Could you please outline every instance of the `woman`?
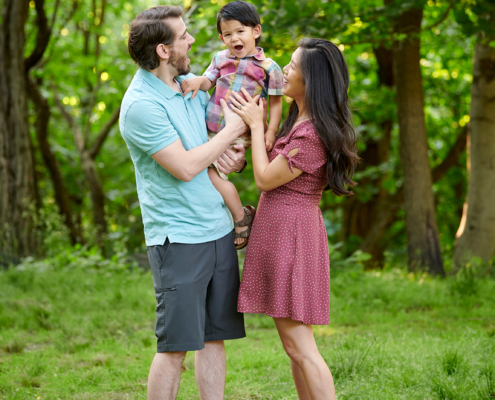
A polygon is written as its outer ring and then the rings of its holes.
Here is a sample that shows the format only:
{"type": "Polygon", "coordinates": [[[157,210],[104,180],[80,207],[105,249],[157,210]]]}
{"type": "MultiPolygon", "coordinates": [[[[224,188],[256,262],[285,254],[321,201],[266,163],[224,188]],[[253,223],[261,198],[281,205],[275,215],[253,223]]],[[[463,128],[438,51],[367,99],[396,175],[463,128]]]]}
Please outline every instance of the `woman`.
{"type": "Polygon", "coordinates": [[[263,103],[256,104],[246,91],[242,91],[247,101],[235,93],[231,99],[235,110],[251,128],[253,169],[257,187],[263,191],[249,240],[239,296],[238,312],[265,313],[273,318],[284,347],[291,360],[291,367],[299,399],[335,399],[335,390],[330,370],[319,353],[313,335],[312,324],[327,325],[329,321],[329,258],[327,233],[318,204],[323,190],[328,186],[337,196],[354,194],[344,186],[353,186],[352,177],[357,162],[356,137],[352,124],[347,95],[349,76],[347,66],[339,49],[331,42],[321,39],[302,39],[292,56],[290,64],[285,67],[283,94],[294,99],[271,154],[266,154],[263,133],[263,103]]]}

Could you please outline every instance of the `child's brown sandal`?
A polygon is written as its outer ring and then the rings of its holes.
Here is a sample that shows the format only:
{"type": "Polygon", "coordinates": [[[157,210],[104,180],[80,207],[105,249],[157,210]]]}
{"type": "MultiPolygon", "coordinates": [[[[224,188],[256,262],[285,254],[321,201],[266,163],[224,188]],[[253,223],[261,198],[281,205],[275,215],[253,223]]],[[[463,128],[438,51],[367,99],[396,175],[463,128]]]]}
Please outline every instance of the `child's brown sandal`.
{"type": "Polygon", "coordinates": [[[234,238],[247,238],[241,244],[235,245],[236,250],[240,250],[247,246],[248,240],[250,233],[255,214],[255,209],[252,205],[248,205],[243,207],[245,212],[243,219],[237,222],[233,222],[235,227],[240,227],[247,226],[248,228],[240,233],[234,232],[234,238]]]}

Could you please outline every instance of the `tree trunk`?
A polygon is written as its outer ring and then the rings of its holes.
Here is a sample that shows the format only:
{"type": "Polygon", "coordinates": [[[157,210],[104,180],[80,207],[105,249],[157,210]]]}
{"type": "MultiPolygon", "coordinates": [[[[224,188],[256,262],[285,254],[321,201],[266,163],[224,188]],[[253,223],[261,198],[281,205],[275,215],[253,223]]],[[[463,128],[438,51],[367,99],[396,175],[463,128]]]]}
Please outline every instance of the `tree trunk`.
{"type": "Polygon", "coordinates": [[[55,156],[52,151],[48,141],[48,133],[49,121],[51,113],[48,102],[42,95],[37,84],[32,78],[28,77],[27,83],[29,95],[34,105],[37,115],[35,125],[36,135],[40,152],[49,172],[53,187],[55,199],[64,222],[69,232],[70,241],[72,245],[81,242],[82,238],[82,234],[74,222],[73,215],[70,204],[70,197],[61,173],[59,164],[55,156]]]}
{"type": "MultiPolygon", "coordinates": [[[[380,211],[384,202],[388,197],[388,193],[382,187],[383,176],[376,179],[364,179],[360,181],[360,185],[372,185],[378,188],[378,193],[366,202],[361,201],[358,195],[349,197],[344,204],[343,225],[341,237],[344,242],[349,236],[353,235],[366,239],[366,250],[372,257],[367,267],[373,267],[380,264],[383,260],[383,248],[380,243],[380,239],[386,231],[387,224],[378,231],[374,232],[372,240],[367,240],[375,224],[376,219],[381,217],[380,211]]],[[[370,139],[366,143],[366,149],[361,155],[362,163],[358,165],[358,170],[364,170],[369,167],[378,166],[388,160],[391,134],[393,124],[393,120],[384,120],[381,124],[383,135],[379,140],[370,139]]],[[[393,52],[381,45],[373,50],[377,60],[379,85],[391,88],[394,84],[393,63],[393,52]]]]}
{"type": "Polygon", "coordinates": [[[0,185],[0,248],[4,252],[22,257],[35,254],[37,246],[33,217],[33,213],[37,198],[37,191],[31,141],[29,133],[27,105],[26,84],[24,61],[24,45],[25,41],[24,26],[27,18],[29,0],[4,0],[1,7],[2,21],[0,32],[0,185]]]}
{"type": "Polygon", "coordinates": [[[92,202],[94,223],[96,230],[96,242],[103,254],[105,254],[105,237],[107,230],[107,225],[105,215],[104,200],[105,198],[103,190],[99,180],[94,159],[92,158],[87,150],[83,150],[80,154],[81,158],[82,167],[90,192],[92,202]]]}
{"type": "Polygon", "coordinates": [[[485,261],[490,260],[495,254],[495,48],[483,43],[477,43],[475,46],[473,72],[473,80],[471,88],[470,123],[470,146],[468,146],[468,182],[467,199],[457,236],[454,252],[454,269],[458,269],[463,266],[473,257],[478,257],[485,261]]]}
{"type": "Polygon", "coordinates": [[[409,263],[410,270],[419,270],[427,268],[430,273],[438,275],[444,275],[443,263],[440,250],[435,211],[431,171],[427,152],[428,148],[424,114],[423,93],[420,63],[420,44],[419,33],[421,28],[422,10],[413,8],[400,15],[395,22],[395,33],[407,34],[406,40],[394,42],[394,69],[397,91],[397,100],[400,146],[400,158],[402,166],[404,179],[404,192],[409,263]]]}

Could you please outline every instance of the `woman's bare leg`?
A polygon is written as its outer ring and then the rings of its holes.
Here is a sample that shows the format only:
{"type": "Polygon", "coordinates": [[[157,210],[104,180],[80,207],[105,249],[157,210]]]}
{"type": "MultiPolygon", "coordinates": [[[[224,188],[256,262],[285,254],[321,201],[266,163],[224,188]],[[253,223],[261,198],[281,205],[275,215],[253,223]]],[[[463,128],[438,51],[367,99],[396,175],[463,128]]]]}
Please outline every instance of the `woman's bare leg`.
{"type": "MultiPolygon", "coordinates": [[[[227,207],[230,211],[235,222],[237,222],[243,219],[245,214],[244,209],[241,202],[237,191],[234,185],[230,182],[221,178],[215,168],[208,168],[208,174],[210,179],[212,183],[216,189],[222,196],[227,207]]],[[[247,239],[243,238],[235,238],[235,244],[237,245],[242,243],[247,239]]],[[[235,230],[238,233],[243,232],[241,231],[245,230],[249,227],[246,226],[242,227],[236,227],[235,230]]]]}
{"type": "Polygon", "coordinates": [[[291,359],[291,363],[296,365],[292,367],[293,375],[297,390],[300,399],[323,400],[336,400],[334,384],[330,370],[319,352],[313,334],[312,325],[306,325],[288,318],[274,318],[277,329],[285,350],[291,359]],[[301,385],[304,381],[304,387],[301,385]]]}
{"type": "Polygon", "coordinates": [[[298,365],[291,359],[291,367],[293,378],[296,388],[298,395],[299,400],[311,400],[302,372],[302,371],[298,365]]]}

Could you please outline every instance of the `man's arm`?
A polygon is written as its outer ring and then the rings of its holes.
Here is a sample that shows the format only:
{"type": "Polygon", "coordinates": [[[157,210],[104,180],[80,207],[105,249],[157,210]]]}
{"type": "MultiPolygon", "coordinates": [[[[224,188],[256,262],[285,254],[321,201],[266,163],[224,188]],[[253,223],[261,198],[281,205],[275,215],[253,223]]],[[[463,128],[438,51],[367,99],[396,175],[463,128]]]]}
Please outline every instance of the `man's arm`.
{"type": "Polygon", "coordinates": [[[240,136],[245,131],[246,126],[240,117],[233,113],[228,107],[223,99],[221,102],[226,123],[225,128],[218,132],[213,139],[204,144],[187,151],[183,146],[180,139],[151,155],[153,159],[176,178],[187,182],[191,181],[195,176],[206,168],[224,152],[233,140],[240,136]]]}

